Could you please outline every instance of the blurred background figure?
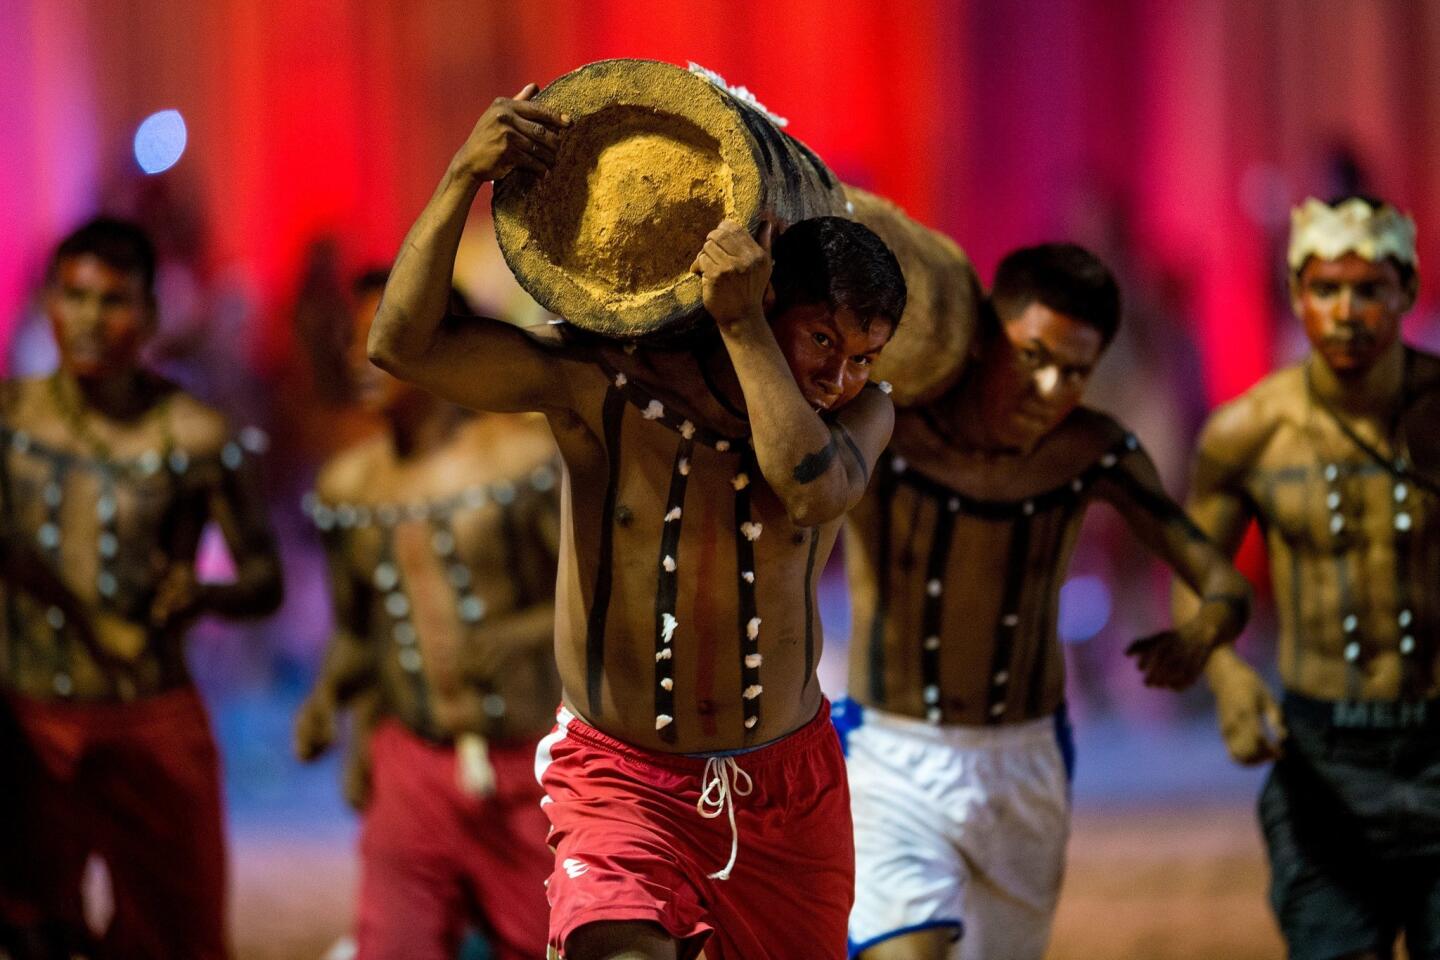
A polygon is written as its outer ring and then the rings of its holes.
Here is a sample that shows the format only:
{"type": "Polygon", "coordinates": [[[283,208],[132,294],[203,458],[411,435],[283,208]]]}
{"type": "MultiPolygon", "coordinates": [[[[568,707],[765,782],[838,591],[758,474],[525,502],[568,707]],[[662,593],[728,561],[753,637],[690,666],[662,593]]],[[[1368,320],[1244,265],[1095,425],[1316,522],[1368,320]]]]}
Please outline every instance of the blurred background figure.
{"type": "Polygon", "coordinates": [[[127,221],[98,217],[63,239],[51,261],[43,300],[58,348],[59,366],[50,376],[7,380],[0,387],[0,531],[3,535],[4,633],[3,686],[29,769],[19,788],[25,862],[16,899],[31,915],[9,920],[42,956],[221,958],[227,956],[225,853],[218,754],[184,654],[189,625],[200,615],[264,616],[281,603],[281,576],[253,458],[262,445],[257,430],[235,432],[223,416],[144,367],[139,353],[155,326],[155,249],[141,228],[127,221]],[[229,582],[201,581],[200,536],[208,521],[217,525],[234,566],[229,582]],[[92,857],[104,865],[110,910],[102,921],[82,900],[82,883],[92,857]]]}
{"type": "MultiPolygon", "coordinates": [[[[336,454],[322,469],[308,513],[325,541],[336,626],[319,677],[296,717],[295,746],[300,759],[312,760],[335,741],[337,711],[354,706],[345,797],[363,815],[361,884],[355,938],[359,960],[453,960],[467,927],[481,929],[497,960],[537,957],[544,951],[548,913],[544,889],[552,861],[534,768],[535,745],[548,730],[561,692],[553,660],[554,588],[558,540],[558,456],[541,417],[468,413],[378,369],[366,357],[366,342],[386,281],[384,270],[371,270],[356,281],[346,372],[354,402],[383,420],[383,431],[336,454]]],[[[456,294],[451,312],[460,319],[471,313],[456,294]]]]}

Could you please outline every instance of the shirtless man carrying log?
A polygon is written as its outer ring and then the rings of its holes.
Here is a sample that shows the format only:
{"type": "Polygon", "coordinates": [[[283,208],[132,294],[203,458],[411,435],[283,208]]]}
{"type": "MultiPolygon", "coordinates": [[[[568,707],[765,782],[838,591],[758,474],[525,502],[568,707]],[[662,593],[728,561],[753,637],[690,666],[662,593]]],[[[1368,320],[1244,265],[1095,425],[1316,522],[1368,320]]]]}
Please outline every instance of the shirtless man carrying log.
{"type": "Polygon", "coordinates": [[[100,218],[64,239],[52,261],[45,302],[59,348],[60,368],[50,377],[5,383],[0,420],[0,496],[5,530],[4,684],[13,712],[42,770],[25,785],[37,812],[28,827],[34,856],[29,879],[43,922],[76,942],[85,940],[79,893],[83,868],[92,851],[104,859],[112,881],[115,914],[97,949],[101,956],[206,959],[225,957],[225,860],[218,758],[205,710],[189,676],[183,651],[187,629],[198,615],[259,616],[272,612],[282,600],[280,570],[252,457],[264,439],[253,431],[233,432],[223,416],[143,368],[138,356],[155,318],[153,248],[138,226],[100,218]],[[220,527],[237,569],[235,581],[199,584],[194,566],[202,529],[211,519],[220,527]]]}
{"type": "MultiPolygon", "coordinates": [[[[1440,509],[1440,358],[1404,346],[1399,329],[1419,290],[1414,221],[1385,202],[1352,196],[1329,204],[1312,199],[1294,212],[1288,257],[1292,302],[1313,347],[1306,359],[1273,374],[1213,414],[1199,439],[1190,507],[1197,522],[1228,552],[1236,550],[1251,519],[1258,520],[1265,537],[1279,618],[1279,668],[1285,696],[1278,707],[1262,680],[1228,645],[1217,650],[1206,667],[1227,748],[1240,764],[1275,761],[1260,801],[1260,814],[1272,868],[1271,900],[1292,959],[1389,958],[1402,930],[1410,957],[1440,957],[1440,710],[1436,655],[1440,634],[1440,509]]],[[[1195,606],[1187,590],[1176,589],[1176,611],[1183,615],[1195,606]]]]}
{"type": "Polygon", "coordinates": [[[800,222],[778,237],[771,257],[768,228],[756,240],[730,221],[713,230],[693,266],[719,333],[683,346],[633,348],[583,338],[543,339],[495,321],[446,317],[446,296],[466,215],[481,185],[518,167],[544,174],[567,127],[566,118],[530,101],[534,86],[485,112],[404,243],[371,334],[371,357],[382,366],[467,407],[545,413],[565,463],[555,642],[565,704],[536,758],[557,857],[549,882],[551,950],[569,959],[696,957],[703,946],[711,960],[842,956],[854,879],[844,764],[815,675],[821,641],[814,587],[845,511],[859,499],[892,428],[893,408],[881,389],[866,386],[870,363],[889,338],[904,307],[904,280],[889,249],[863,226],[830,217],[800,222]]]}
{"type": "Polygon", "coordinates": [[[856,834],[858,896],[851,923],[851,953],[872,960],[933,960],[946,957],[1038,959],[1044,954],[1061,880],[1069,822],[1070,736],[1064,712],[1064,664],[1056,629],[1060,589],[1085,510],[1098,499],[1117,509],[1138,538],[1207,599],[1203,609],[1174,630],[1137,644],[1149,683],[1173,687],[1192,683],[1216,643],[1234,638],[1244,623],[1249,598],[1245,582],[1167,496],[1149,459],[1132,434],[1110,417],[1080,405],[1085,386],[1119,322],[1119,292],[1111,273],[1093,254],[1071,244],[1052,244],[1016,250],[1000,263],[968,369],[946,396],[899,412],[893,437],[868,494],[847,522],[847,557],[854,603],[849,702],[836,715],[846,738],[856,834]]]}

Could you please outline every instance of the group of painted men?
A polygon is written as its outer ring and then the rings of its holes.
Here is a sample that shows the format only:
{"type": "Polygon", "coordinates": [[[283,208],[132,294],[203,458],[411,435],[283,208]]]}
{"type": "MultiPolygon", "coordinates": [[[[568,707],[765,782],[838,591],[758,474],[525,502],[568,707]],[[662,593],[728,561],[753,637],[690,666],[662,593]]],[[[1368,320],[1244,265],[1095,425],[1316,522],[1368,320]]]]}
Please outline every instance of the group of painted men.
{"type": "MultiPolygon", "coordinates": [[[[306,509],[325,542],[336,631],[296,725],[296,749],[308,759],[331,745],[342,708],[353,714],[345,794],[364,814],[355,945],[359,958],[452,958],[477,929],[494,957],[635,958],[1041,958],[1064,871],[1072,756],[1056,623],[1059,589],[1088,504],[1104,499],[1176,574],[1175,628],[1131,645],[1147,684],[1179,689],[1206,675],[1232,757],[1274,763],[1260,803],[1276,914],[1293,958],[1389,957],[1402,933],[1411,957],[1440,957],[1440,706],[1435,706],[1440,556],[1440,362],[1399,338],[1418,286],[1414,223],[1388,204],[1359,196],[1297,209],[1289,249],[1290,295],[1313,349],[1213,415],[1200,439],[1188,513],[1170,498],[1136,437],[1081,397],[1121,318],[1120,290],[1104,263],[1070,243],[1017,249],[999,264],[961,380],[937,400],[898,410],[869,371],[905,313],[901,266],[875,233],[847,219],[820,217],[756,235],[722,221],[693,262],[713,325],[680,341],[620,344],[559,324],[532,331],[472,315],[452,293],[451,276],[466,217],[481,186],[515,169],[548,170],[570,121],[533,101],[533,85],[480,117],[389,270],[358,282],[351,366],[356,401],[383,418],[384,430],[326,464],[306,509]],[[1252,518],[1265,534],[1277,604],[1282,701],[1235,652],[1251,591],[1229,562],[1252,518]],[[844,524],[853,614],[849,699],[830,705],[815,677],[822,644],[815,586],[844,524]]],[[[6,383],[0,397],[0,523],[5,709],[0,718],[0,951],[15,957],[224,958],[224,834],[214,741],[184,663],[184,633],[198,615],[264,616],[280,603],[280,571],[254,474],[260,440],[145,369],[138,357],[155,317],[153,248],[133,225],[97,219],[55,251],[44,296],[62,357],[52,377],[6,383]],[[199,583],[194,560],[208,521],[221,528],[238,572],[230,584],[199,583]],[[102,933],[87,925],[81,878],[92,855],[107,864],[115,909],[102,933]]]]}

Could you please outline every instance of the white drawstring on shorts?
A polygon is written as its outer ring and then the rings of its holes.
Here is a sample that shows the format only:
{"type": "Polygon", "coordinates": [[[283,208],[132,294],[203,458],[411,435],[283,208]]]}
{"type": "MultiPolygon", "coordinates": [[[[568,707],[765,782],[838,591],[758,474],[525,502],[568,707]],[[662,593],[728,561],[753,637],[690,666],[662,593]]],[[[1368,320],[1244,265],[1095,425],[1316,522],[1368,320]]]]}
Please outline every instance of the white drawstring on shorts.
{"type": "Polygon", "coordinates": [[[738,833],[735,820],[734,796],[747,796],[752,792],[753,782],[748,773],[742,769],[732,756],[707,758],[702,778],[702,790],[696,806],[698,814],[708,819],[718,818],[722,812],[727,814],[732,836],[732,846],[729,860],[723,869],[707,875],[709,879],[727,880],[737,860],[738,854],[738,833]]]}

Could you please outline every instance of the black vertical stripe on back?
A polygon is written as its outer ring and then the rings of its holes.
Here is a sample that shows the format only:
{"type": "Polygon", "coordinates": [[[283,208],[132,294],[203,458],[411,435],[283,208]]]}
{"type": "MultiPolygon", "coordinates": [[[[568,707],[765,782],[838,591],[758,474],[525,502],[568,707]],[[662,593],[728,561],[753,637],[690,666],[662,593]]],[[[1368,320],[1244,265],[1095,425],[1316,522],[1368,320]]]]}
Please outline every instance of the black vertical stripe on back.
{"type": "Polygon", "coordinates": [[[1074,512],[1073,508],[1052,512],[1046,519],[1044,547],[1036,555],[1049,565],[1045,580],[1038,595],[1039,601],[1048,613],[1037,634],[1033,667],[1028,673],[1029,688],[1027,692],[1026,715],[1033,718],[1039,714],[1043,700],[1050,656],[1059,642],[1056,618],[1058,613],[1057,582],[1063,574],[1063,564],[1059,552],[1074,512]]]}
{"type": "MultiPolygon", "coordinates": [[[[760,698],[746,699],[743,694],[749,686],[760,682],[760,669],[746,665],[746,657],[759,652],[759,640],[749,638],[748,624],[757,614],[755,575],[755,544],[742,532],[751,519],[751,503],[750,486],[746,485],[736,491],[734,499],[735,514],[737,607],[740,659],[740,689],[743,714],[746,721],[755,720],[743,730],[748,738],[759,725],[760,698]],[[750,581],[744,576],[747,572],[753,574],[750,581]]],[[[741,460],[740,470],[747,473],[753,479],[759,476],[758,466],[753,453],[747,453],[741,460]]]]}
{"type": "Polygon", "coordinates": [[[674,674],[674,651],[663,657],[662,652],[674,646],[664,640],[664,614],[676,615],[679,549],[688,476],[681,466],[693,455],[694,440],[682,439],[678,444],[665,511],[667,516],[675,509],[682,509],[682,517],[663,521],[659,555],[657,559],[657,588],[656,592],[654,649],[655,655],[654,696],[655,716],[666,715],[673,721],[658,731],[661,738],[669,742],[676,740],[678,721],[675,716],[673,680],[674,674]],[[678,567],[674,570],[666,570],[664,561],[668,556],[678,567]],[[667,690],[662,682],[668,679],[672,685],[667,690]]]}
{"type": "Polygon", "coordinates": [[[605,635],[613,583],[613,530],[621,464],[621,430],[625,401],[624,396],[613,384],[607,388],[602,415],[604,439],[608,463],[608,473],[600,523],[599,555],[587,626],[587,711],[592,720],[602,716],[602,685],[605,657],[605,635]]]}
{"type": "Polygon", "coordinates": [[[997,715],[994,711],[995,706],[1006,701],[1010,683],[996,684],[993,678],[1002,670],[1013,674],[1012,663],[1015,637],[1019,629],[1019,622],[1007,626],[1003,619],[1008,615],[1020,616],[1020,603],[1024,596],[1029,565],[1031,518],[1023,515],[1014,519],[999,621],[995,627],[996,642],[988,681],[986,723],[998,723],[1004,713],[997,715]]]}
{"type": "MultiPolygon", "coordinates": [[[[926,649],[923,638],[941,635],[944,595],[943,591],[957,512],[937,500],[938,516],[926,565],[926,588],[922,616],[922,638],[921,661],[922,689],[940,689],[940,649],[926,649]],[[942,592],[938,595],[931,595],[927,586],[932,580],[942,583],[942,592]]],[[[934,704],[926,702],[927,714],[930,707],[939,707],[943,720],[944,700],[941,696],[934,704]]]]}
{"type": "Polygon", "coordinates": [[[818,551],[818,542],[820,529],[817,525],[810,530],[808,553],[804,581],[805,597],[805,639],[804,643],[805,673],[802,682],[802,692],[815,676],[815,641],[814,637],[815,617],[814,605],[815,593],[814,575],[818,551]]]}
{"type": "Polygon", "coordinates": [[[878,514],[877,545],[873,559],[877,584],[875,606],[870,623],[869,658],[870,700],[873,705],[882,706],[886,701],[885,671],[886,667],[885,635],[890,595],[891,541],[892,513],[896,482],[892,455],[887,452],[882,456],[878,467],[876,506],[878,514]]]}

